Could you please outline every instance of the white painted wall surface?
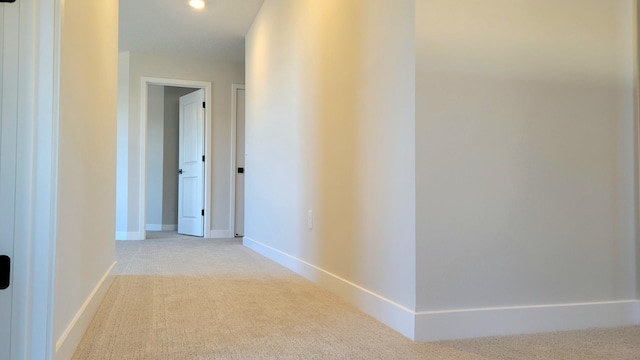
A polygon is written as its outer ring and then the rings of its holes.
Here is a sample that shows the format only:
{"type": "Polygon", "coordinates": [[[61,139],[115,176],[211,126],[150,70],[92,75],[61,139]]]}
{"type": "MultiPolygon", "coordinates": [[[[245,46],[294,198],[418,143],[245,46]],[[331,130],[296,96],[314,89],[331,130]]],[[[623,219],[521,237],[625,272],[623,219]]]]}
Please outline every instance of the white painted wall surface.
{"type": "Polygon", "coordinates": [[[311,265],[338,277],[345,290],[342,294],[364,307],[354,294],[364,288],[405,309],[415,307],[415,215],[414,70],[415,66],[413,1],[360,0],[356,1],[329,0],[325,1],[266,0],[247,37],[246,192],[245,239],[265,249],[270,248],[303,266],[311,265]],[[313,210],[313,230],[307,229],[307,210],[313,210]]]}
{"type": "Polygon", "coordinates": [[[636,298],[634,204],[637,190],[634,185],[633,42],[633,2],[629,0],[536,0],[416,0],[417,76],[416,80],[417,248],[417,311],[427,311],[631,300],[636,298]]]}
{"type": "MultiPolygon", "coordinates": [[[[128,122],[128,140],[118,141],[118,148],[126,147],[128,156],[128,174],[129,180],[127,188],[129,201],[127,222],[118,223],[118,234],[136,233],[140,231],[141,221],[138,217],[139,211],[137,201],[139,197],[140,115],[140,77],[147,77],[202,81],[209,81],[213,83],[213,117],[212,140],[213,146],[211,199],[213,208],[211,214],[211,231],[230,232],[230,212],[229,203],[230,183],[231,131],[230,127],[231,119],[231,83],[244,83],[244,65],[240,63],[220,62],[212,60],[163,56],[131,52],[129,56],[129,86],[128,119],[119,118],[119,122],[128,122]]],[[[118,185],[118,192],[125,187],[118,185]]],[[[121,103],[120,114],[124,116],[121,103]]]]}
{"type": "Polygon", "coordinates": [[[54,342],[56,346],[54,359],[69,359],[102,298],[100,286],[104,282],[115,260],[114,245],[115,212],[117,85],[117,65],[118,3],[110,0],[83,1],[79,0],[66,0],[62,6],[59,107],[58,179],[57,198],[55,283],[53,317],[54,342]]]}
{"type": "Polygon", "coordinates": [[[425,340],[638,323],[636,238],[634,120],[634,1],[524,0],[451,1],[447,0],[325,2],[266,0],[247,37],[246,245],[329,287],[408,336],[425,340]],[[357,287],[392,301],[400,311],[387,318],[357,287]],[[313,210],[313,229],[307,229],[308,210],[313,210]],[[398,326],[397,317],[407,321],[398,326]]]}
{"type": "MultiPolygon", "coordinates": [[[[129,146],[117,146],[117,172],[116,183],[117,187],[116,200],[116,234],[126,238],[127,230],[129,206],[130,201],[128,183],[129,157],[129,146]]],[[[129,104],[129,84],[130,52],[119,52],[118,57],[117,112],[117,138],[118,144],[129,144],[129,126],[128,122],[129,104]]]]}

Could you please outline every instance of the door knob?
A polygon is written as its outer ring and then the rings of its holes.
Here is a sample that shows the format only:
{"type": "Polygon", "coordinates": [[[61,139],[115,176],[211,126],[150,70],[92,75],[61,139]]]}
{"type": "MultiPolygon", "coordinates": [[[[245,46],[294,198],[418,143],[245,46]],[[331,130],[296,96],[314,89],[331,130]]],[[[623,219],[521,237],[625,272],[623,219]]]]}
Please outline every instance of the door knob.
{"type": "Polygon", "coordinates": [[[11,264],[10,257],[3,254],[0,258],[0,290],[4,290],[8,288],[10,284],[10,280],[11,278],[10,274],[11,268],[11,264]]]}

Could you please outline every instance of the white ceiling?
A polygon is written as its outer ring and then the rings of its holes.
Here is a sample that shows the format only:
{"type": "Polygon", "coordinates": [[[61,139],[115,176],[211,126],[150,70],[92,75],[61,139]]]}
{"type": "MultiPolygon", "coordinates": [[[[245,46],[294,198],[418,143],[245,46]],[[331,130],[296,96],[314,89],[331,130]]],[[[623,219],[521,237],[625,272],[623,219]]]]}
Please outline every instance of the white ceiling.
{"type": "Polygon", "coordinates": [[[244,62],[244,38],[264,0],[207,0],[207,6],[202,10],[195,10],[188,5],[188,0],[120,0],[119,51],[136,51],[170,55],[186,56],[231,61],[244,62]]]}

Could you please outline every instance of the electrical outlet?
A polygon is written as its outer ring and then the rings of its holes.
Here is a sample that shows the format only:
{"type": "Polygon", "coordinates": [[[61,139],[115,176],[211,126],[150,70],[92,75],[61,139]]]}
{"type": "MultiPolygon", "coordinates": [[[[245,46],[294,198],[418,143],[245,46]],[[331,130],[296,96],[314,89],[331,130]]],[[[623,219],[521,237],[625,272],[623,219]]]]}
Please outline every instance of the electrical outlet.
{"type": "Polygon", "coordinates": [[[308,210],[307,219],[307,225],[308,229],[312,229],[313,227],[313,212],[312,210],[308,210]]]}

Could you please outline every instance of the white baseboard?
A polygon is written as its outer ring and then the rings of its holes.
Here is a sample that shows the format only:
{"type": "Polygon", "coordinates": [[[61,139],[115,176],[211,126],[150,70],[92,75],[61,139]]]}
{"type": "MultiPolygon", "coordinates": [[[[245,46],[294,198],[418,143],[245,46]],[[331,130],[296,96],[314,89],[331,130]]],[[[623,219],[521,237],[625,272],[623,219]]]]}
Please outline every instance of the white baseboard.
{"type": "Polygon", "coordinates": [[[585,303],[495,308],[455,310],[451,311],[420,312],[416,314],[416,341],[433,341],[491,336],[496,336],[596,328],[638,325],[640,318],[640,301],[635,300],[620,301],[585,303]]]}
{"type": "Polygon", "coordinates": [[[414,339],[415,321],[415,312],[405,307],[327,271],[269,246],[247,237],[243,237],[243,245],[272,260],[284,266],[340,296],[360,309],[410,339],[414,339]]]}
{"type": "Polygon", "coordinates": [[[208,234],[207,238],[214,238],[218,239],[223,238],[227,239],[228,238],[234,238],[235,234],[234,234],[233,230],[210,230],[209,234],[208,234]]]}
{"type": "Polygon", "coordinates": [[[146,231],[173,231],[177,230],[177,224],[147,224],[146,227],[146,231]]]}
{"type": "Polygon", "coordinates": [[[145,240],[146,234],[145,232],[128,232],[116,231],[116,240],[145,240]]]}
{"type": "Polygon", "coordinates": [[[95,314],[106,293],[114,279],[113,270],[115,269],[116,261],[109,268],[88,297],[67,328],[57,341],[55,351],[54,360],[67,360],[71,358],[95,314]]]}
{"type": "Polygon", "coordinates": [[[243,245],[339,295],[363,311],[412,340],[424,342],[444,340],[570,330],[593,328],[640,325],[640,300],[511,307],[474,309],[460,309],[448,311],[416,312],[302,260],[247,237],[243,237],[243,245]]]}

